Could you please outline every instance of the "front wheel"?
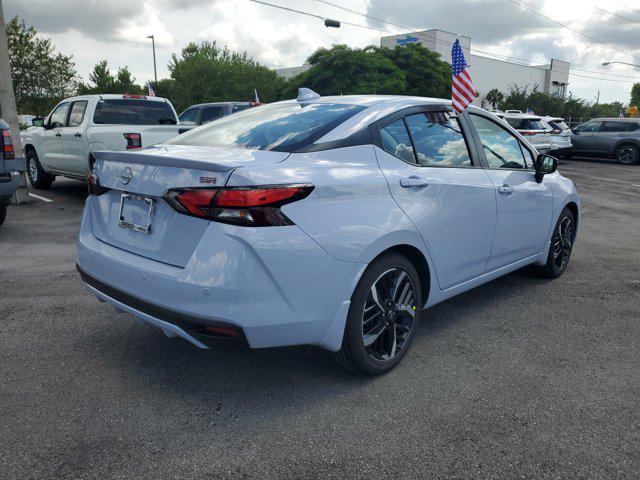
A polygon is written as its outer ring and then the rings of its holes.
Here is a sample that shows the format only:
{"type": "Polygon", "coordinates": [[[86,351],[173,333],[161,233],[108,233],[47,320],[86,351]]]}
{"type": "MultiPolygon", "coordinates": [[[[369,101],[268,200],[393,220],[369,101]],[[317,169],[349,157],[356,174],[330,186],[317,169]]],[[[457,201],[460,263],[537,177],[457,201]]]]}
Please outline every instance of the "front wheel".
{"type": "Polygon", "coordinates": [[[368,267],[356,288],[352,297],[341,350],[336,355],[339,362],[348,369],[357,373],[372,375],[384,374],[394,368],[402,359],[411,345],[417,329],[422,305],[420,282],[416,269],[406,257],[398,254],[388,254],[376,260],[368,267]]]}
{"type": "Polygon", "coordinates": [[[627,144],[619,147],[616,152],[616,158],[619,163],[626,165],[631,165],[637,163],[640,158],[640,150],[636,145],[627,144]]]}
{"type": "Polygon", "coordinates": [[[542,276],[548,278],[557,278],[566,270],[572,251],[575,229],[575,219],[573,213],[566,207],[562,212],[556,224],[552,234],[551,243],[546,264],[537,268],[537,272],[542,276]]]}
{"type": "Polygon", "coordinates": [[[49,189],[55,178],[55,176],[48,173],[43,169],[36,153],[32,148],[26,153],[27,171],[27,175],[32,186],[39,189],[49,189]]]}

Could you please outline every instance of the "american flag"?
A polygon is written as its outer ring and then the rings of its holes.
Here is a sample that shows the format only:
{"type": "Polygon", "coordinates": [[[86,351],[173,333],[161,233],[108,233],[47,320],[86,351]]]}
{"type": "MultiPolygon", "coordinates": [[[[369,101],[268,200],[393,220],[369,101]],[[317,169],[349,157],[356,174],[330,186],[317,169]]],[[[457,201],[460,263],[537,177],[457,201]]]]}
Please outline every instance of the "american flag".
{"type": "Polygon", "coordinates": [[[152,96],[155,97],[155,93],[153,88],[152,85],[151,81],[149,79],[148,84],[148,96],[152,96]]]}
{"type": "Polygon", "coordinates": [[[453,69],[452,80],[452,103],[454,108],[457,112],[461,112],[477,97],[475,87],[467,70],[467,66],[461,46],[457,38],[452,47],[452,65],[453,69]]]}

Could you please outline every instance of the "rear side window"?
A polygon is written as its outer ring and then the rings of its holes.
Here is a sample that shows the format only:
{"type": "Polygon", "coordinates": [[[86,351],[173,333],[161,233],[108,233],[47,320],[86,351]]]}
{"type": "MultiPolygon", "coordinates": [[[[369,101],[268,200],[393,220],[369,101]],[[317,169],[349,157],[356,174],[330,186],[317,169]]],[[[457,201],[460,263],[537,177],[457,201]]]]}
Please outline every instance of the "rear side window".
{"type": "Polygon", "coordinates": [[[471,113],[469,116],[480,138],[484,153],[490,168],[498,169],[502,168],[515,169],[523,169],[527,167],[520,142],[512,134],[502,127],[495,123],[483,117],[471,113]]]}
{"type": "Polygon", "coordinates": [[[163,101],[155,101],[139,99],[107,99],[98,101],[94,115],[93,122],[97,124],[152,125],[175,125],[177,121],[175,114],[169,104],[163,101]]]}
{"type": "Polygon", "coordinates": [[[198,108],[190,108],[185,111],[179,116],[179,120],[181,125],[190,126],[196,125],[197,118],[199,110],[198,108]]]}
{"type": "Polygon", "coordinates": [[[424,114],[408,115],[405,120],[413,142],[418,163],[423,166],[471,166],[471,161],[465,140],[456,119],[450,117],[444,112],[431,112],[424,114]]]}
{"type": "Polygon", "coordinates": [[[170,142],[175,145],[231,146],[254,149],[292,152],[309,145],[354,115],[367,107],[360,105],[329,103],[309,103],[288,102],[265,105],[253,108],[224,117],[203,127],[189,131],[170,142]]]}
{"type": "Polygon", "coordinates": [[[76,127],[81,125],[84,119],[84,116],[88,101],[77,101],[72,104],[71,113],[70,111],[68,126],[71,127],[76,127]]]}
{"type": "Polygon", "coordinates": [[[511,125],[514,129],[519,130],[545,130],[540,121],[528,119],[511,118],[507,117],[505,119],[509,125],[511,125]]]}
{"type": "Polygon", "coordinates": [[[410,138],[403,119],[399,119],[388,125],[380,129],[380,137],[382,146],[385,151],[409,163],[416,164],[416,159],[410,138]]]}
{"type": "Polygon", "coordinates": [[[638,129],[638,124],[631,122],[609,121],[604,122],[601,130],[599,131],[606,132],[625,132],[634,131],[638,129]]]}
{"type": "Polygon", "coordinates": [[[576,127],[576,129],[575,130],[579,132],[598,132],[602,123],[601,121],[591,121],[576,127]]]}
{"type": "Polygon", "coordinates": [[[204,108],[201,118],[201,124],[204,124],[210,122],[223,116],[225,107],[221,106],[213,106],[204,108]]]}

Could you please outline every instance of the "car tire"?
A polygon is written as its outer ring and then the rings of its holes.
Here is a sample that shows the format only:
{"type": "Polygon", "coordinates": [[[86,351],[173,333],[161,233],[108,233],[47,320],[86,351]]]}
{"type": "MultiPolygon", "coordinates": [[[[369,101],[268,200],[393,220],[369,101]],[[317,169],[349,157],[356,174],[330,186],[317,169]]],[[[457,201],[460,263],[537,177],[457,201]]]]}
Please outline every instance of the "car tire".
{"type": "Polygon", "coordinates": [[[55,176],[48,173],[42,168],[36,153],[33,149],[29,149],[26,154],[26,165],[27,175],[32,186],[38,189],[46,189],[50,188],[55,179],[55,176]]]}
{"type": "Polygon", "coordinates": [[[573,214],[570,209],[565,208],[560,215],[552,232],[551,243],[545,265],[536,267],[535,270],[541,276],[545,278],[558,278],[563,274],[568,265],[572,251],[573,243],[575,236],[575,219],[573,214]]]}
{"type": "Polygon", "coordinates": [[[352,372],[369,375],[381,375],[393,369],[403,358],[415,337],[419,322],[422,304],[420,279],[414,266],[407,258],[399,254],[391,253],[377,259],[369,265],[359,282],[352,296],[341,349],[335,355],[339,363],[352,372]]]}
{"type": "Polygon", "coordinates": [[[7,206],[5,205],[0,205],[0,225],[1,225],[5,222],[7,210],[7,206]]]}
{"type": "Polygon", "coordinates": [[[638,163],[640,159],[640,150],[637,145],[629,144],[625,144],[620,146],[616,150],[616,160],[620,163],[624,165],[630,165],[638,163]]]}

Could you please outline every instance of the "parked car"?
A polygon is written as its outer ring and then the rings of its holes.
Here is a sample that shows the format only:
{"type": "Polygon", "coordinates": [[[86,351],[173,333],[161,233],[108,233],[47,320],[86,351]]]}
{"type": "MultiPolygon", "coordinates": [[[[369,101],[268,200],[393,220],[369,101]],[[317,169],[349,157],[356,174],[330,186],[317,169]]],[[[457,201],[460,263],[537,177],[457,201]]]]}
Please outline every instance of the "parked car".
{"type": "Polygon", "coordinates": [[[11,197],[19,187],[19,172],[16,163],[15,153],[10,130],[9,125],[0,118],[0,146],[1,150],[0,155],[0,225],[2,225],[6,219],[7,207],[9,205],[11,197]]]}
{"type": "Polygon", "coordinates": [[[572,154],[606,156],[613,156],[621,163],[626,165],[638,163],[640,159],[640,119],[634,118],[600,118],[591,120],[574,128],[571,135],[572,147],[572,154]]]}
{"type": "Polygon", "coordinates": [[[157,144],[177,135],[179,131],[176,112],[167,99],[137,95],[111,95],[90,95],[73,97],[64,100],[55,107],[46,119],[35,119],[34,124],[39,128],[31,128],[22,132],[29,181],[36,188],[49,188],[57,175],[73,178],[86,179],[96,151],[101,150],[122,151],[157,144]]]}
{"type": "Polygon", "coordinates": [[[189,107],[179,115],[180,127],[181,133],[201,125],[205,124],[222,117],[260,105],[258,102],[219,102],[215,103],[207,103],[194,105],[189,107]]]}
{"type": "Polygon", "coordinates": [[[22,128],[32,127],[32,122],[36,117],[33,115],[22,114],[24,115],[18,115],[18,123],[21,129],[22,128]]]}
{"type": "Polygon", "coordinates": [[[571,131],[563,118],[546,116],[542,118],[540,122],[545,129],[550,130],[550,149],[549,153],[555,155],[564,156],[570,153],[572,148],[571,137],[571,131]]]}
{"type": "Polygon", "coordinates": [[[543,117],[529,114],[515,113],[511,110],[507,110],[504,114],[498,116],[502,118],[522,135],[527,137],[527,139],[540,153],[548,153],[551,149],[551,138],[550,129],[543,125],[541,121],[543,117]]]}
{"type": "Polygon", "coordinates": [[[423,309],[529,264],[548,277],[558,277],[566,270],[579,223],[579,199],[574,183],[556,172],[557,159],[537,153],[525,137],[484,110],[473,107],[455,117],[449,100],[396,96],[320,96],[303,88],[298,99],[270,104],[231,115],[184,134],[158,147],[137,151],[97,153],[77,242],[77,267],[84,282],[98,298],[202,349],[217,339],[242,339],[252,348],[310,344],[332,350],[345,367],[366,374],[381,374],[395,367],[414,340],[423,309]]]}

